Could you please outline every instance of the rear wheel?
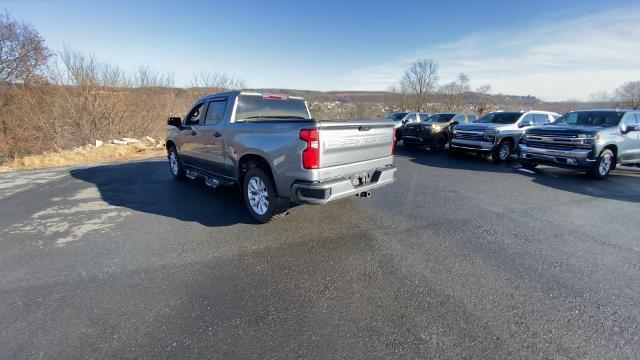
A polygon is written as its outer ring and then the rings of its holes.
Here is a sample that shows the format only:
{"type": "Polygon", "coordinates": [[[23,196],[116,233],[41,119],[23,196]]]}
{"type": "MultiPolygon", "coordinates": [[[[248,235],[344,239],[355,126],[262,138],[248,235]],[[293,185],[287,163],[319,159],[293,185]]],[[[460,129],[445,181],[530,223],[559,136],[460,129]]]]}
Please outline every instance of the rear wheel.
{"type": "Polygon", "coordinates": [[[289,208],[289,201],[278,197],[270,177],[264,170],[255,167],[248,170],[244,177],[243,190],[245,205],[251,216],[260,223],[266,223],[278,218],[289,208]]]}
{"type": "Polygon", "coordinates": [[[600,154],[597,159],[595,166],[590,169],[587,173],[590,177],[597,179],[603,179],[607,177],[615,165],[615,157],[612,151],[608,149],[604,149],[600,154]]]}
{"type": "Polygon", "coordinates": [[[509,140],[504,140],[504,141],[500,143],[498,147],[492,152],[492,158],[494,162],[498,163],[506,161],[510,158],[513,146],[513,143],[509,140]]]}

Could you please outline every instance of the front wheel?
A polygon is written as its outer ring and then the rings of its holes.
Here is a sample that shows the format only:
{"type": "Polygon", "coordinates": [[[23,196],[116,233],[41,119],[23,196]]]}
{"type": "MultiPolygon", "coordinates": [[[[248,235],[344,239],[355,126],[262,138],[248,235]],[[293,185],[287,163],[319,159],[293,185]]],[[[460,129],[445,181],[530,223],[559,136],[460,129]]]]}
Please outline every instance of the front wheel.
{"type": "Polygon", "coordinates": [[[604,149],[598,157],[594,167],[590,169],[587,173],[590,177],[597,179],[603,179],[607,177],[615,164],[615,158],[613,152],[608,149],[604,149]]]}
{"type": "Polygon", "coordinates": [[[536,167],[537,169],[538,164],[526,162],[521,162],[521,164],[522,168],[523,168],[530,171],[535,171],[536,167]]]}
{"type": "Polygon", "coordinates": [[[245,204],[251,216],[259,223],[266,223],[277,218],[285,212],[289,206],[288,200],[278,197],[271,179],[265,171],[259,168],[250,168],[245,175],[243,186],[243,192],[245,204]]]}
{"type": "Polygon", "coordinates": [[[443,151],[445,147],[447,140],[442,136],[436,136],[436,137],[432,139],[430,145],[430,149],[432,152],[439,153],[443,151]]]}
{"type": "Polygon", "coordinates": [[[494,162],[498,163],[503,162],[508,160],[511,155],[513,145],[510,140],[506,140],[499,144],[499,145],[492,153],[492,158],[494,162]]]}
{"type": "Polygon", "coordinates": [[[186,171],[184,170],[182,162],[176,150],[175,146],[170,146],[168,153],[168,158],[169,162],[170,170],[175,180],[181,180],[185,179],[186,175],[186,171]]]}

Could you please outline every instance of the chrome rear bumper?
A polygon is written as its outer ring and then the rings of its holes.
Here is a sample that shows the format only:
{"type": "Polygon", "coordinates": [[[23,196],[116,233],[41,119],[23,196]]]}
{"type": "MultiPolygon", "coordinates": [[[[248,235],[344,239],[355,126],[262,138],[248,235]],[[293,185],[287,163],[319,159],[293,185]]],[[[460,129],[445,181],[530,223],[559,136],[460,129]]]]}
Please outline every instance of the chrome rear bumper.
{"type": "Polygon", "coordinates": [[[353,196],[393,183],[395,179],[396,166],[390,166],[382,169],[373,170],[369,182],[362,185],[354,185],[352,178],[345,178],[322,183],[296,182],[291,188],[291,199],[295,202],[307,204],[323,204],[344,198],[353,196]]]}

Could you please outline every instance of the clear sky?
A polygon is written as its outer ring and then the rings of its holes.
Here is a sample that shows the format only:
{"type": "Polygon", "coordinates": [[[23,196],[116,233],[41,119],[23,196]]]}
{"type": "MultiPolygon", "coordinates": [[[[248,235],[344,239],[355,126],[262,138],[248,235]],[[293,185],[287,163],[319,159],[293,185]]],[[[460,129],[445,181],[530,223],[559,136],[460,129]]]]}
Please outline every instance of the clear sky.
{"type": "Polygon", "coordinates": [[[415,59],[432,58],[440,63],[442,82],[452,81],[460,71],[469,74],[473,87],[491,83],[494,93],[533,95],[548,100],[587,99],[590,94],[603,90],[610,91],[627,81],[640,80],[640,2],[616,0],[458,1],[348,1],[344,0],[286,1],[193,1],[27,1],[5,1],[0,3],[13,17],[31,24],[43,35],[51,49],[58,51],[66,46],[132,70],[141,65],[147,65],[163,73],[173,73],[178,85],[187,85],[193,74],[199,72],[226,72],[243,78],[249,87],[267,87],[324,90],[384,90],[402,75],[405,68],[415,59]]]}

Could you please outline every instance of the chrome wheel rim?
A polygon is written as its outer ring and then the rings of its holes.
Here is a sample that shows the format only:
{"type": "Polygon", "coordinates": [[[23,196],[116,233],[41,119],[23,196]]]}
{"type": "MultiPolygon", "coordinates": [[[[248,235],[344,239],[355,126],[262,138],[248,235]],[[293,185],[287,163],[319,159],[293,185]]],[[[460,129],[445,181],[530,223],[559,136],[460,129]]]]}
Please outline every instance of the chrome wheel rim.
{"type": "Polygon", "coordinates": [[[611,157],[608,153],[607,155],[604,155],[600,163],[599,168],[600,175],[606,175],[609,171],[611,167],[611,163],[612,161],[611,157]]]}
{"type": "Polygon", "coordinates": [[[269,205],[269,198],[265,183],[258,177],[253,177],[248,181],[247,194],[250,205],[253,211],[259,215],[263,215],[267,212],[269,205]]]}
{"type": "Polygon", "coordinates": [[[509,144],[503,144],[500,149],[500,159],[503,160],[507,160],[508,156],[510,155],[510,151],[509,144]]]}
{"type": "Polygon", "coordinates": [[[169,161],[171,170],[174,175],[177,175],[178,173],[178,164],[177,157],[175,153],[176,152],[171,151],[169,157],[169,161]]]}

